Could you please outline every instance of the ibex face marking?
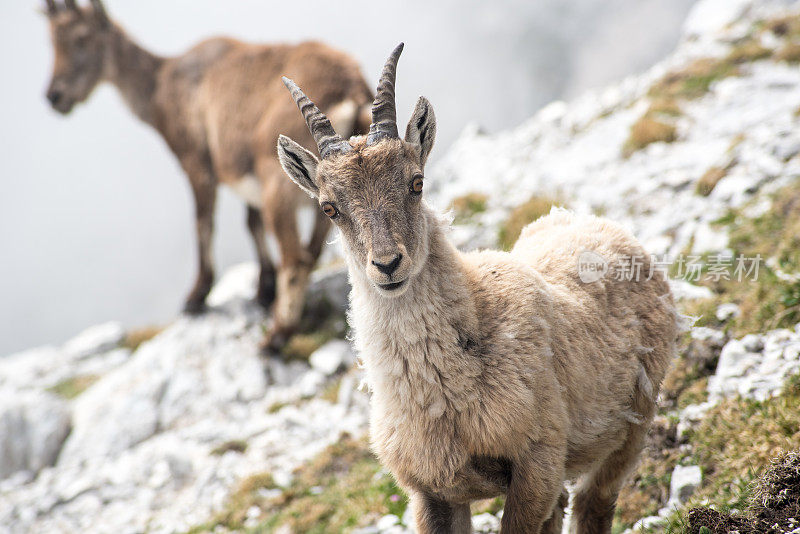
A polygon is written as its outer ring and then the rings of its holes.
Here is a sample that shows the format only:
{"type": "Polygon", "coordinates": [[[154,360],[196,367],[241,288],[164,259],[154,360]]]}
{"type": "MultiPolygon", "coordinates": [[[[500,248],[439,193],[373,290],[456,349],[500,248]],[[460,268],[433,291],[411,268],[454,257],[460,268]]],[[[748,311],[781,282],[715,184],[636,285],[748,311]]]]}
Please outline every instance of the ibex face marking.
{"type": "Polygon", "coordinates": [[[86,100],[104,75],[104,53],[108,45],[106,37],[108,20],[93,7],[81,8],[60,7],[49,13],[51,39],[54,47],[54,60],[52,76],[46,95],[52,107],[61,114],[68,114],[76,104],[86,100]]]}

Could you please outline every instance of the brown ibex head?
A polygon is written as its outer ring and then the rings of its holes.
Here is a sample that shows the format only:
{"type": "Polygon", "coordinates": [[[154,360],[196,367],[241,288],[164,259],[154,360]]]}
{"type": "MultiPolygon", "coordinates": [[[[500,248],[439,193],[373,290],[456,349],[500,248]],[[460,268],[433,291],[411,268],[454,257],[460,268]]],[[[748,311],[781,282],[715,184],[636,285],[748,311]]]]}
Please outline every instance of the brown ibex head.
{"type": "Polygon", "coordinates": [[[91,0],[90,5],[84,8],[78,7],[75,0],[65,0],[63,4],[57,4],[55,0],[46,0],[47,13],[50,23],[51,37],[55,50],[52,78],[46,95],[53,108],[62,114],[66,114],[78,103],[86,100],[103,76],[105,50],[107,49],[108,31],[112,25],[100,0],[91,0]]]}
{"type": "Polygon", "coordinates": [[[403,48],[402,42],[391,54],[383,70],[372,109],[372,122],[367,137],[355,137],[347,141],[338,136],[327,118],[290,79],[284,78],[284,82],[298,105],[318,146],[321,159],[287,137],[281,136],[278,143],[278,154],[284,170],[299,187],[319,202],[321,208],[334,222],[342,234],[348,259],[354,267],[364,272],[379,293],[385,296],[397,296],[405,292],[414,276],[422,269],[428,254],[428,235],[422,195],[424,166],[435,139],[436,123],[432,106],[424,97],[420,97],[406,129],[405,140],[399,137],[396,120],[395,93],[396,65],[403,48]]]}

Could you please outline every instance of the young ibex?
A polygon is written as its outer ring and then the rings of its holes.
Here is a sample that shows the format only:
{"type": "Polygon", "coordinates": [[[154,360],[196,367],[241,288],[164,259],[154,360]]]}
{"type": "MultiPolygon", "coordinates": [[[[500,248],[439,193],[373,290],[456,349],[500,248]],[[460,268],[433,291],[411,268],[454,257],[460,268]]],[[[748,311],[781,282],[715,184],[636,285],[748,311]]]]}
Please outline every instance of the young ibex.
{"type": "Polygon", "coordinates": [[[285,98],[279,74],[288,72],[302,81],[319,101],[336,110],[333,118],[342,132],[366,131],[372,95],[353,58],[319,43],[267,46],[247,44],[229,38],[209,38],[178,57],[161,58],[136,45],[107,14],[100,0],[91,0],[91,5],[81,9],[74,0],[57,5],[55,0],[47,0],[47,10],[55,52],[54,73],[46,96],[56,110],[66,115],[76,103],[86,100],[99,81],[108,81],[115,85],[132,111],[161,134],[187,174],[194,194],[199,255],[198,278],[184,306],[187,313],[201,312],[213,281],[212,236],[217,183],[228,184],[247,203],[247,225],[254,241],[261,268],[257,299],[266,308],[276,297],[276,275],[265,241],[265,226],[275,234],[281,255],[277,276],[277,297],[274,308],[274,324],[267,346],[279,347],[299,321],[310,271],[321,252],[330,224],[324,214],[317,214],[310,243],[301,244],[296,221],[297,208],[309,199],[284,179],[274,148],[280,132],[289,132],[306,146],[316,148],[292,103],[285,98]]]}
{"type": "Polygon", "coordinates": [[[617,495],[640,450],[654,412],[656,395],[675,347],[678,320],[668,285],[661,272],[647,277],[650,262],[636,239],[607,220],[557,210],[527,227],[510,253],[489,251],[461,254],[446,240],[447,225],[422,201],[423,169],[434,141],[436,125],[432,106],[421,96],[401,140],[398,136],[393,83],[402,44],[391,55],[383,71],[372,110],[372,125],[367,136],[342,140],[322,112],[289,79],[285,80],[319,145],[322,160],[285,136],[279,138],[279,157],[285,171],[302,190],[314,197],[341,232],[352,286],[351,321],[372,389],[371,438],[378,456],[411,495],[419,533],[471,532],[469,501],[506,493],[502,532],[528,534],[560,532],[566,496],[564,481],[579,478],[574,504],[574,527],[579,533],[609,533],[617,495]],[[577,258],[587,249],[611,263],[607,276],[591,283],[580,282],[577,258]],[[641,280],[616,275],[631,258],[640,262],[641,280]]]}

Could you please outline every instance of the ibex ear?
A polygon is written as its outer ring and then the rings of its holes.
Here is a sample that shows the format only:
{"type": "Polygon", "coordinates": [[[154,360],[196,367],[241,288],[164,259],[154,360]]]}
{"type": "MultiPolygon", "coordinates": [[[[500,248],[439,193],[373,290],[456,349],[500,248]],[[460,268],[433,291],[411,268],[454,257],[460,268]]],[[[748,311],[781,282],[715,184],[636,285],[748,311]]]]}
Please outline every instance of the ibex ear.
{"type": "Polygon", "coordinates": [[[319,194],[319,189],[314,180],[319,161],[314,154],[284,135],[280,135],[277,147],[279,160],[285,172],[301,189],[314,198],[318,198],[319,194]]]}
{"type": "Polygon", "coordinates": [[[420,149],[420,164],[424,165],[431,150],[434,143],[436,132],[436,120],[432,105],[426,98],[421,96],[418,100],[411,118],[406,128],[405,141],[417,145],[420,149]]]}

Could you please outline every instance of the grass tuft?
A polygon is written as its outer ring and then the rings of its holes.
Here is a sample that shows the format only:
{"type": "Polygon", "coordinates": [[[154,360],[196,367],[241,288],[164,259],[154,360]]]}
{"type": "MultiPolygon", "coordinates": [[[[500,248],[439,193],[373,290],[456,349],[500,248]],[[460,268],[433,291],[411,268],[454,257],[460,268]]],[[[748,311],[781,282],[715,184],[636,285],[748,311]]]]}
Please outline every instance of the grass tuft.
{"type": "Polygon", "coordinates": [[[792,64],[800,63],[800,42],[791,42],[785,44],[775,52],[774,57],[775,60],[785,62],[792,64]]]}
{"type": "Polygon", "coordinates": [[[762,46],[756,39],[748,39],[733,48],[725,59],[729,62],[738,65],[751,62],[770,57],[773,54],[771,50],[762,46]]]}
{"type": "Polygon", "coordinates": [[[463,223],[468,222],[474,218],[477,214],[485,212],[487,208],[488,200],[488,196],[482,193],[472,192],[453,199],[452,206],[454,213],[456,223],[463,223]]]}
{"type": "Polygon", "coordinates": [[[283,356],[288,360],[296,360],[307,361],[312,353],[318,349],[328,341],[334,337],[330,332],[324,331],[319,332],[301,333],[293,335],[282,350],[283,356]]]}
{"type": "Polygon", "coordinates": [[[724,326],[736,337],[778,328],[791,328],[800,321],[800,281],[791,277],[800,274],[800,179],[772,194],[772,206],[764,213],[755,217],[747,217],[747,210],[751,205],[731,210],[714,223],[728,232],[730,248],[733,254],[726,264],[717,264],[724,267],[722,277],[718,280],[704,279],[700,282],[710,288],[714,294],[713,298],[695,301],[684,306],[684,313],[700,317],[696,326],[724,326]],[[724,325],[719,324],[714,316],[717,306],[724,303],[735,303],[740,307],[741,314],[724,325]],[[744,258],[740,266],[736,258],[744,258]],[[754,266],[759,256],[758,267],[754,266]]]}
{"type": "Polygon", "coordinates": [[[690,500],[689,506],[713,507],[722,512],[728,513],[732,510],[742,511],[748,509],[754,492],[754,482],[759,474],[765,472],[774,458],[782,455],[786,452],[800,448],[800,411],[796,410],[800,402],[800,375],[796,375],[788,380],[781,395],[762,402],[749,399],[733,399],[725,401],[711,410],[697,428],[691,431],[689,438],[694,446],[693,460],[703,469],[704,477],[702,485],[690,500]]]}
{"type": "Polygon", "coordinates": [[[82,375],[68,378],[46,389],[47,390],[64,398],[68,399],[72,399],[78,396],[99,379],[99,377],[95,375],[82,375]]]}
{"type": "Polygon", "coordinates": [[[700,97],[707,93],[712,83],[729,76],[736,75],[738,71],[734,63],[724,59],[704,58],[696,60],[682,69],[669,72],[651,87],[649,94],[654,98],[691,99],[700,97]]]}
{"type": "Polygon", "coordinates": [[[499,244],[503,250],[510,250],[518,238],[523,228],[540,217],[548,214],[553,206],[562,205],[559,201],[550,197],[534,195],[524,203],[518,206],[511,211],[508,217],[500,226],[498,236],[499,244]]]}
{"type": "Polygon", "coordinates": [[[699,196],[709,196],[720,180],[727,175],[727,169],[723,167],[713,166],[706,171],[700,179],[696,182],[695,191],[699,196]]]}
{"type": "Polygon", "coordinates": [[[673,142],[677,139],[677,132],[675,126],[661,121],[651,117],[646,114],[633,124],[631,128],[630,134],[623,147],[623,155],[627,157],[639,150],[653,143],[660,142],[664,142],[668,143],[673,142]]]}
{"type": "Polygon", "coordinates": [[[788,15],[766,21],[763,23],[764,29],[771,32],[779,37],[788,37],[786,38],[800,37],[800,16],[796,15],[788,15]]]}
{"type": "Polygon", "coordinates": [[[345,434],[338,442],[328,447],[306,464],[295,471],[293,480],[289,487],[279,489],[269,474],[257,474],[242,480],[227,502],[224,509],[210,521],[190,529],[191,533],[227,531],[274,532],[281,528],[291,532],[309,534],[323,534],[331,532],[345,532],[351,529],[369,524],[387,514],[403,515],[407,506],[407,500],[390,475],[382,469],[369,449],[366,439],[355,439],[345,434]],[[253,514],[254,508],[258,510],[259,514],[253,514]]]}
{"type": "Polygon", "coordinates": [[[223,443],[211,450],[211,454],[219,456],[223,455],[228,452],[245,453],[248,447],[247,441],[242,440],[231,440],[223,443]]]}
{"type": "Polygon", "coordinates": [[[126,333],[121,346],[128,348],[132,351],[134,351],[143,343],[153,338],[164,330],[164,326],[149,326],[145,327],[130,330],[126,333]]]}

